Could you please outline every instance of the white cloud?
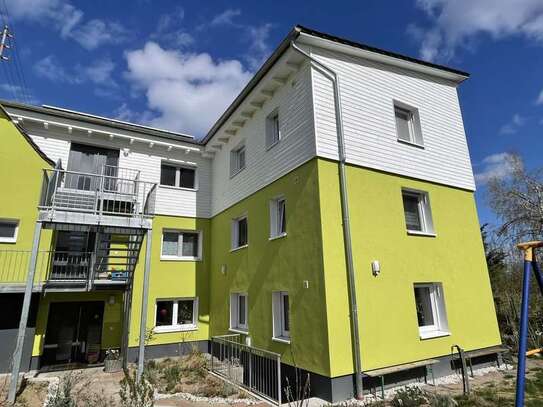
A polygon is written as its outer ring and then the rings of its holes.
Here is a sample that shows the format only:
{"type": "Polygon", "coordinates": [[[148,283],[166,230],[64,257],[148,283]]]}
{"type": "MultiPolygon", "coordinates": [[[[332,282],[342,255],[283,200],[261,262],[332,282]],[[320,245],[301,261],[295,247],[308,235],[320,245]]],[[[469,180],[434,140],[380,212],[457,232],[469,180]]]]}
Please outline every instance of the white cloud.
{"type": "Polygon", "coordinates": [[[160,16],[155,32],[151,34],[150,38],[159,42],[168,44],[168,45],[179,48],[183,48],[193,44],[195,41],[194,37],[184,29],[181,25],[184,19],[184,9],[179,7],[173,12],[160,16]]]}
{"type": "Polygon", "coordinates": [[[519,131],[520,127],[524,126],[526,124],[527,120],[526,118],[522,116],[517,113],[518,114],[514,114],[510,121],[502,126],[499,131],[500,134],[515,134],[519,131]]]}
{"type": "Polygon", "coordinates": [[[261,66],[262,64],[271,53],[271,49],[268,43],[270,32],[273,25],[268,23],[257,27],[251,26],[247,27],[247,39],[250,44],[249,52],[246,54],[246,59],[251,69],[255,70],[261,66]]]}
{"type": "Polygon", "coordinates": [[[86,22],[83,21],[84,14],[83,11],[75,7],[67,0],[18,0],[10,4],[10,13],[14,19],[22,20],[26,20],[44,25],[52,26],[59,32],[62,38],[69,38],[74,40],[87,49],[94,49],[104,44],[117,44],[126,41],[129,36],[128,31],[119,23],[97,19],[93,19],[86,22]]]}
{"type": "Polygon", "coordinates": [[[113,72],[115,68],[115,64],[109,59],[96,60],[92,65],[85,66],[78,64],[71,70],[66,70],[54,55],[50,55],[37,62],[34,66],[34,70],[37,75],[53,82],[70,84],[74,85],[89,82],[104,87],[110,88],[118,86],[112,76],[113,72]]]}
{"type": "Polygon", "coordinates": [[[514,171],[514,157],[511,153],[499,153],[487,156],[482,161],[482,170],[474,175],[477,183],[482,184],[487,184],[490,180],[498,178],[499,179],[508,177],[514,171]]]}
{"type": "Polygon", "coordinates": [[[164,49],[154,42],[148,42],[142,49],[126,52],[128,68],[127,76],[135,86],[143,90],[146,94],[148,107],[159,114],[155,117],[147,120],[147,124],[158,127],[193,134],[198,137],[203,136],[252,76],[237,60],[216,61],[207,53],[196,54],[164,49]]]}
{"type": "Polygon", "coordinates": [[[213,26],[226,25],[233,25],[234,23],[233,19],[238,16],[241,15],[241,10],[237,9],[228,9],[212,18],[209,24],[209,25],[213,26]]]}
{"type": "Polygon", "coordinates": [[[536,104],[540,105],[543,104],[543,89],[542,89],[539,94],[537,99],[536,100],[536,104]]]}
{"type": "MultiPolygon", "coordinates": [[[[487,34],[496,40],[508,36],[522,36],[543,43],[543,1],[538,0],[417,0],[417,6],[423,10],[434,23],[429,29],[416,28],[423,31],[420,53],[422,58],[433,61],[448,61],[453,57],[458,47],[471,47],[473,39],[482,34],[487,34]]],[[[417,31],[411,26],[407,31],[416,38],[417,31]]]]}

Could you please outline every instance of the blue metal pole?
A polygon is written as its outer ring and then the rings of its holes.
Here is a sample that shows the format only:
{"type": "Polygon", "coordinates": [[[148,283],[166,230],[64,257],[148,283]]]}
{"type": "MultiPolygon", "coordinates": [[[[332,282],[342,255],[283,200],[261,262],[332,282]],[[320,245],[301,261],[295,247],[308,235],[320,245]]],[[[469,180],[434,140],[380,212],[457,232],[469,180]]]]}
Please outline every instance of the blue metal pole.
{"type": "Polygon", "coordinates": [[[523,284],[522,295],[521,314],[520,318],[519,339],[518,364],[517,369],[516,400],[515,407],[524,407],[524,400],[526,359],[528,328],[529,291],[530,283],[531,261],[525,259],[524,263],[523,284]]]}

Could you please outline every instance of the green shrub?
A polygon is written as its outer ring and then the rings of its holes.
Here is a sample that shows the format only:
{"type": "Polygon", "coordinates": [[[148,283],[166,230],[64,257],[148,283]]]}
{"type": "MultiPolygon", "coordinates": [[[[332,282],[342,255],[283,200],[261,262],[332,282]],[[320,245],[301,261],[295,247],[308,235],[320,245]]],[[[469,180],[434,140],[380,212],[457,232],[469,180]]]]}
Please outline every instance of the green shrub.
{"type": "Polygon", "coordinates": [[[428,403],[425,392],[417,387],[406,387],[403,389],[399,389],[396,393],[394,397],[391,401],[391,405],[395,407],[417,407],[425,405],[428,403]]]}
{"type": "Polygon", "coordinates": [[[121,382],[121,388],[119,392],[122,407],[150,407],[154,406],[154,393],[152,385],[147,380],[144,373],[139,381],[137,379],[135,370],[132,375],[125,368],[124,373],[124,377],[121,382]]]}

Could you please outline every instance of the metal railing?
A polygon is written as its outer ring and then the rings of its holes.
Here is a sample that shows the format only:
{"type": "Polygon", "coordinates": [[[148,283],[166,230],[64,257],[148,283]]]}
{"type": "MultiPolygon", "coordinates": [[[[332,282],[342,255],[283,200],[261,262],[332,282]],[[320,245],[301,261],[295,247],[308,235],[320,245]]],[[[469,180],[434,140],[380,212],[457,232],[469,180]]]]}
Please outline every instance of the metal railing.
{"type": "MultiPolygon", "coordinates": [[[[81,282],[90,281],[109,281],[117,283],[127,282],[130,278],[128,259],[127,266],[120,271],[112,268],[100,270],[96,262],[96,253],[92,252],[39,251],[38,250],[34,284],[37,285],[48,282],[57,282],[77,281],[81,282]]],[[[0,250],[0,285],[23,285],[26,281],[31,254],[31,250],[0,250]]]]}
{"type": "Polygon", "coordinates": [[[103,165],[99,174],[64,170],[59,165],[54,169],[44,169],[44,174],[41,197],[39,208],[43,210],[56,210],[82,212],[98,215],[131,216],[149,217],[153,215],[156,196],[155,190],[156,184],[140,180],[140,171],[132,169],[103,165]]]}
{"type": "Polygon", "coordinates": [[[211,338],[211,356],[210,363],[211,371],[220,376],[259,395],[269,401],[278,405],[282,405],[281,372],[281,355],[276,353],[250,346],[242,343],[242,335],[231,335],[215,336],[211,338]]]}

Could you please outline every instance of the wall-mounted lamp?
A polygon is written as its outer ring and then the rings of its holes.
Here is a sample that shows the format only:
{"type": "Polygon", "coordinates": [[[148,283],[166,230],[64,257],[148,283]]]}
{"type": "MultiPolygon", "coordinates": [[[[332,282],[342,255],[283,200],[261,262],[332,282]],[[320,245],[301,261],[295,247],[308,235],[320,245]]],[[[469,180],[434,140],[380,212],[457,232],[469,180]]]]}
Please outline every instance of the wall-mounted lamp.
{"type": "Polygon", "coordinates": [[[110,305],[114,305],[116,301],[115,298],[115,296],[109,296],[108,300],[108,304],[110,305]]]}
{"type": "Polygon", "coordinates": [[[309,288],[309,282],[308,280],[304,280],[303,283],[303,288],[307,288],[305,289],[309,288]]]}
{"type": "Polygon", "coordinates": [[[221,274],[226,275],[227,271],[227,266],[226,264],[222,264],[220,268],[220,270],[221,274]]]}
{"type": "Polygon", "coordinates": [[[130,153],[130,149],[128,148],[123,148],[123,153],[125,157],[129,155],[130,153]]]}
{"type": "Polygon", "coordinates": [[[372,273],[374,276],[378,276],[380,272],[380,264],[378,260],[375,260],[371,262],[372,273]]]}

